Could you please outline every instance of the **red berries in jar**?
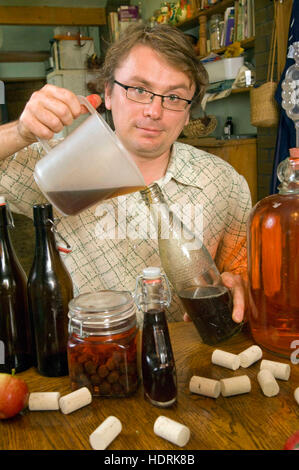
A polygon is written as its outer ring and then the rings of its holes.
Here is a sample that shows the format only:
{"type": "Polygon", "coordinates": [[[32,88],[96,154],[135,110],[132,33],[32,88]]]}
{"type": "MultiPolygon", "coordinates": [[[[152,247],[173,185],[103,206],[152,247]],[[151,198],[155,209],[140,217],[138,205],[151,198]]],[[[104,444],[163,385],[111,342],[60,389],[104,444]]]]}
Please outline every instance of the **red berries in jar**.
{"type": "Polygon", "coordinates": [[[68,364],[71,383],[71,388],[75,390],[83,386],[88,387],[94,396],[123,397],[133,393],[138,389],[137,354],[137,336],[138,330],[134,302],[129,292],[107,290],[94,293],[82,294],[72,300],[69,304],[69,328],[70,334],[68,342],[68,364]]]}

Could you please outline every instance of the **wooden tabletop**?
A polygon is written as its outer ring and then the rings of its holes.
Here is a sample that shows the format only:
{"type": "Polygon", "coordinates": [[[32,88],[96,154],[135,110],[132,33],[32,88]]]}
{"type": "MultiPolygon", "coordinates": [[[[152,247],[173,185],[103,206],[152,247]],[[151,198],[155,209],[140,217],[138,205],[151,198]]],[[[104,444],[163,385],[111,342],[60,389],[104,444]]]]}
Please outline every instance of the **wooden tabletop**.
{"type": "MultiPolygon", "coordinates": [[[[289,381],[279,380],[280,392],[276,397],[268,398],[263,395],[256,378],[259,368],[259,362],[246,369],[234,371],[211,364],[211,357],[214,347],[201,344],[193,323],[169,323],[170,332],[176,363],[178,379],[178,400],[176,405],[168,409],[156,408],[143,399],[142,384],[134,396],[120,399],[94,397],[91,404],[68,415],[64,415],[59,411],[26,411],[12,419],[0,421],[0,449],[11,450],[35,449],[42,450],[90,450],[89,436],[108,416],[113,415],[119,418],[123,425],[122,433],[109,445],[109,450],[179,450],[182,449],[153,434],[153,426],[157,416],[164,415],[188,426],[191,431],[191,437],[184,450],[243,450],[282,449],[285,441],[293,433],[299,429],[299,407],[293,396],[295,388],[299,386],[299,366],[265,351],[262,358],[291,363],[291,374],[289,381]],[[189,393],[189,382],[193,374],[216,379],[238,376],[248,374],[251,380],[252,388],[251,393],[226,398],[221,396],[215,399],[189,393]]],[[[30,392],[45,391],[59,391],[62,395],[71,392],[68,377],[56,378],[48,378],[38,375],[34,369],[19,374],[28,384],[30,392]]],[[[227,341],[220,344],[217,348],[237,354],[254,343],[249,333],[245,331],[227,341]]]]}

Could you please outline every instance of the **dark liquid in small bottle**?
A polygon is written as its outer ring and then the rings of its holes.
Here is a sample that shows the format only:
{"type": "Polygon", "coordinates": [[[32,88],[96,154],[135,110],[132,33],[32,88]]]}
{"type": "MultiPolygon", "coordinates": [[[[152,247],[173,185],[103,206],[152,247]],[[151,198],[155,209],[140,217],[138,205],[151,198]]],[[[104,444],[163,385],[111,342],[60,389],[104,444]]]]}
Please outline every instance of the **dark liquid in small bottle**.
{"type": "Polygon", "coordinates": [[[130,186],[132,187],[114,188],[95,189],[85,190],[55,191],[47,193],[47,198],[59,209],[66,215],[74,215],[103,200],[119,196],[144,189],[142,186],[130,186]]]}
{"type": "Polygon", "coordinates": [[[177,391],[175,362],[173,356],[172,349],[169,336],[167,323],[165,317],[165,313],[154,309],[145,313],[142,337],[142,366],[143,384],[145,396],[151,403],[157,406],[164,407],[170,406],[176,401],[177,391]],[[164,335],[164,340],[165,350],[159,346],[159,335],[164,335]]]}
{"type": "Polygon", "coordinates": [[[212,345],[228,338],[240,330],[241,325],[236,323],[232,320],[232,301],[230,295],[225,287],[221,286],[209,286],[207,287],[193,287],[180,292],[179,296],[188,314],[194,323],[204,343],[212,345]]]}

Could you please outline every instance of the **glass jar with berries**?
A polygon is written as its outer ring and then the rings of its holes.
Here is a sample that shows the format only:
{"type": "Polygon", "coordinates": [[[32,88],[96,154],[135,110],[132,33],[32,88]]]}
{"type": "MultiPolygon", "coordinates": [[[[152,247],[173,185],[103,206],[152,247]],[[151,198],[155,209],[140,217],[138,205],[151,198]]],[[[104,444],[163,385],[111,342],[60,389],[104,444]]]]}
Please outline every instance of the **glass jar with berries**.
{"type": "Polygon", "coordinates": [[[128,396],[137,390],[139,381],[137,367],[137,341],[138,329],[134,302],[130,292],[106,290],[93,293],[81,294],[69,303],[69,326],[68,359],[69,372],[72,391],[84,386],[88,387],[94,396],[122,397],[128,396]]]}

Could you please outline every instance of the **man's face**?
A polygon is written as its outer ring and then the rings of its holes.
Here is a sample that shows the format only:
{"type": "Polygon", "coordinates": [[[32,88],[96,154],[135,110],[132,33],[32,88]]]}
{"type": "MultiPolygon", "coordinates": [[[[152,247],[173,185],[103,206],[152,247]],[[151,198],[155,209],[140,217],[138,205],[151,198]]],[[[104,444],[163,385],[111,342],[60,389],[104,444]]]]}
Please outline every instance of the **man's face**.
{"type": "MultiPolygon", "coordinates": [[[[168,152],[171,146],[189,120],[189,104],[184,111],[169,110],[162,107],[161,97],[155,96],[151,104],[138,103],[127,99],[125,89],[115,83],[113,88],[106,87],[105,94],[105,104],[107,109],[111,109],[116,133],[132,156],[139,158],[156,158],[168,152]]],[[[164,95],[174,94],[185,99],[192,99],[195,91],[195,87],[186,74],[180,71],[170,64],[150,47],[139,44],[132,48],[128,56],[115,71],[114,79],[125,85],[141,87],[148,91],[164,95]]]]}

